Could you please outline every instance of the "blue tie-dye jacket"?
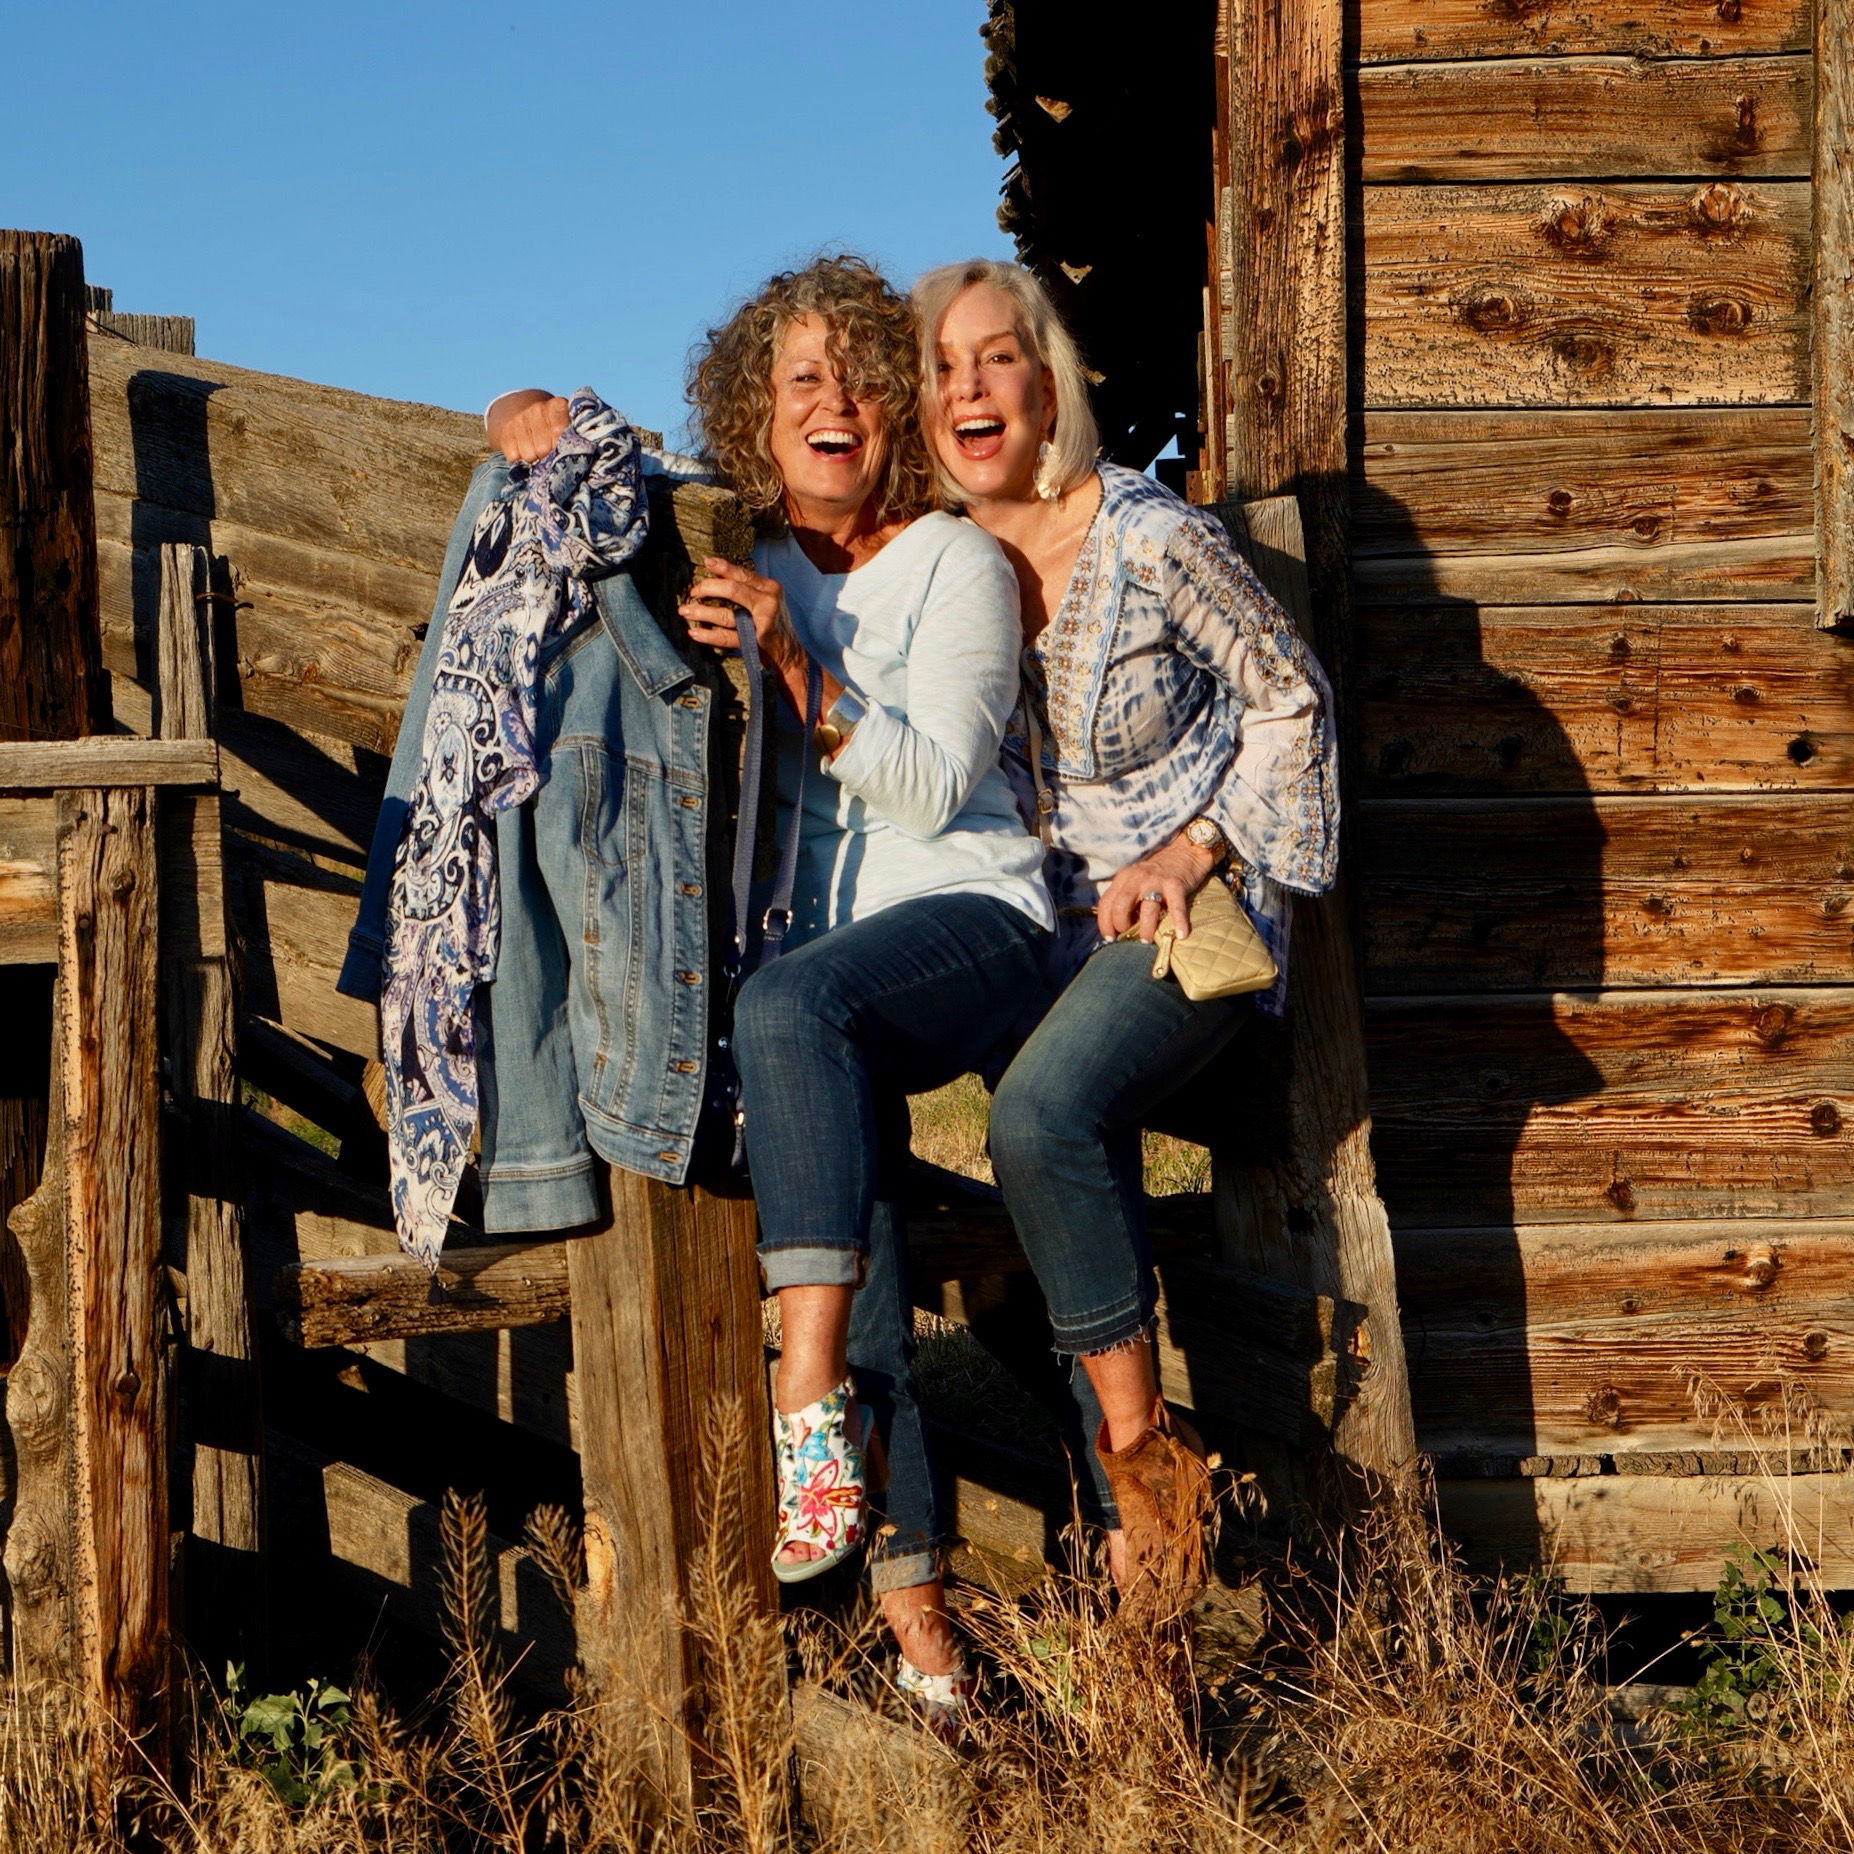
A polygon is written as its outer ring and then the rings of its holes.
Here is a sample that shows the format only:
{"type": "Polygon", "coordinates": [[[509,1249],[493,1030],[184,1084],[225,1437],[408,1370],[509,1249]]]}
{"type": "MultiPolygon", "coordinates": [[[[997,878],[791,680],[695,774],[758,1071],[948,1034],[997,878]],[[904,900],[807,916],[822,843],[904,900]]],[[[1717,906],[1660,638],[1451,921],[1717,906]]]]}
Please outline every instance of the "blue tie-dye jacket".
{"type": "MultiPolygon", "coordinates": [[[[1043,728],[1044,782],[1054,802],[1044,871],[1061,914],[1060,979],[1067,980],[1099,942],[1092,912],[1101,888],[1118,869],[1165,844],[1196,815],[1212,817],[1242,860],[1236,889],[1282,971],[1261,1007],[1278,1016],[1285,997],[1289,911],[1285,890],[1318,895],[1336,878],[1339,801],[1331,690],[1311,652],[1215,520],[1140,473],[1102,462],[1102,499],[1057,612],[1025,653],[1024,701],[1035,702],[1043,728]]],[[[1004,763],[1026,823],[1035,823],[1036,801],[1022,701],[1004,740],[1004,763]]]]}

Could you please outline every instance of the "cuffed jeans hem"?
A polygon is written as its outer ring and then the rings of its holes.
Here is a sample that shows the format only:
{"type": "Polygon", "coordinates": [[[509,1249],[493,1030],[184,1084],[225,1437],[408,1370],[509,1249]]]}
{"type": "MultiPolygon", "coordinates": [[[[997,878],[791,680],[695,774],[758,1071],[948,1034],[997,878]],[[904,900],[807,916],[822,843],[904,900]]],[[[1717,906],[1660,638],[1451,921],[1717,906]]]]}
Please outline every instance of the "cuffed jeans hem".
{"type": "Polygon", "coordinates": [[[590,1152],[579,1158],[535,1174],[491,1171],[483,1179],[484,1229],[491,1233],[562,1230],[595,1222],[602,1213],[597,1167],[590,1152]]]}
{"type": "Polygon", "coordinates": [[[760,1247],[757,1251],[768,1292],[776,1292],[783,1288],[806,1286],[862,1286],[866,1271],[866,1253],[859,1248],[830,1245],[760,1247]]]}
{"type": "Polygon", "coordinates": [[[941,1553],[938,1547],[891,1552],[868,1558],[868,1572],[871,1589],[877,1596],[933,1582],[942,1575],[941,1553]]]}
{"type": "Polygon", "coordinates": [[[1142,1301],[1125,1301],[1074,1320],[1058,1321],[1052,1313],[1054,1348],[1060,1356],[1070,1358],[1101,1354],[1150,1336],[1157,1309],[1142,1301]]]}

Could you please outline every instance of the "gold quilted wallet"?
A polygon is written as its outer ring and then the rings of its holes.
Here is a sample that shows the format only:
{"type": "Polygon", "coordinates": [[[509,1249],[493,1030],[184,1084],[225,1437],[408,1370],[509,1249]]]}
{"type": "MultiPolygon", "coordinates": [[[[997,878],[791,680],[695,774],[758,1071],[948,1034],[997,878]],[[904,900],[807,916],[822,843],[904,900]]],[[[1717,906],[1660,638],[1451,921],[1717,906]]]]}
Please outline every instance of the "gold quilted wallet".
{"type": "MultiPolygon", "coordinates": [[[[1277,975],[1277,965],[1248,916],[1221,879],[1213,878],[1191,900],[1189,937],[1179,941],[1169,915],[1162,915],[1155,939],[1156,955],[1151,974],[1155,979],[1174,976],[1187,998],[1195,1002],[1260,991],[1272,985],[1277,975]]],[[[1137,927],[1120,936],[1125,941],[1139,938],[1137,927]]]]}

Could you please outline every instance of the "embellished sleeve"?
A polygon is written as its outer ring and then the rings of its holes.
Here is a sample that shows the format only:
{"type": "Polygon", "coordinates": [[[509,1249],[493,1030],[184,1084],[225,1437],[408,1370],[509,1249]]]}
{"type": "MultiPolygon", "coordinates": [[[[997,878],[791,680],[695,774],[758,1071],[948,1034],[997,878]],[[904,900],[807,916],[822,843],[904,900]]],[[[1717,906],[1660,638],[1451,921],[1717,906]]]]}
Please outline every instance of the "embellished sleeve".
{"type": "Polygon", "coordinates": [[[1180,523],[1165,553],[1164,587],[1173,642],[1182,655],[1218,679],[1229,692],[1236,735],[1229,772],[1210,804],[1210,815],[1245,860],[1273,881],[1298,892],[1318,895],[1331,887],[1336,876],[1339,813],[1336,736],[1331,689],[1311,650],[1218,525],[1195,511],[1180,523]]]}

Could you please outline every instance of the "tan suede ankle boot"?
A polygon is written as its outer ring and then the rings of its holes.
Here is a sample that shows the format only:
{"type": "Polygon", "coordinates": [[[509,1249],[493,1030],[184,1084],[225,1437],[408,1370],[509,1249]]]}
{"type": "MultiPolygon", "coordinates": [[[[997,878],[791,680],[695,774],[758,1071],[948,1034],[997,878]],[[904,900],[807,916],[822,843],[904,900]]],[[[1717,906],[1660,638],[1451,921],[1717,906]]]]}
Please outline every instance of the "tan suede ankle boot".
{"type": "Polygon", "coordinates": [[[1094,1444],[1107,1475],[1126,1539],[1126,1576],[1119,1613],[1128,1621],[1155,1626],[1178,1618],[1193,1603],[1209,1579],[1204,1530],[1212,1505],[1210,1477],[1201,1440],[1189,1426],[1176,1420],[1162,1399],[1156,1401],[1147,1430],[1121,1450],[1109,1450],[1104,1422],[1094,1444]]]}

